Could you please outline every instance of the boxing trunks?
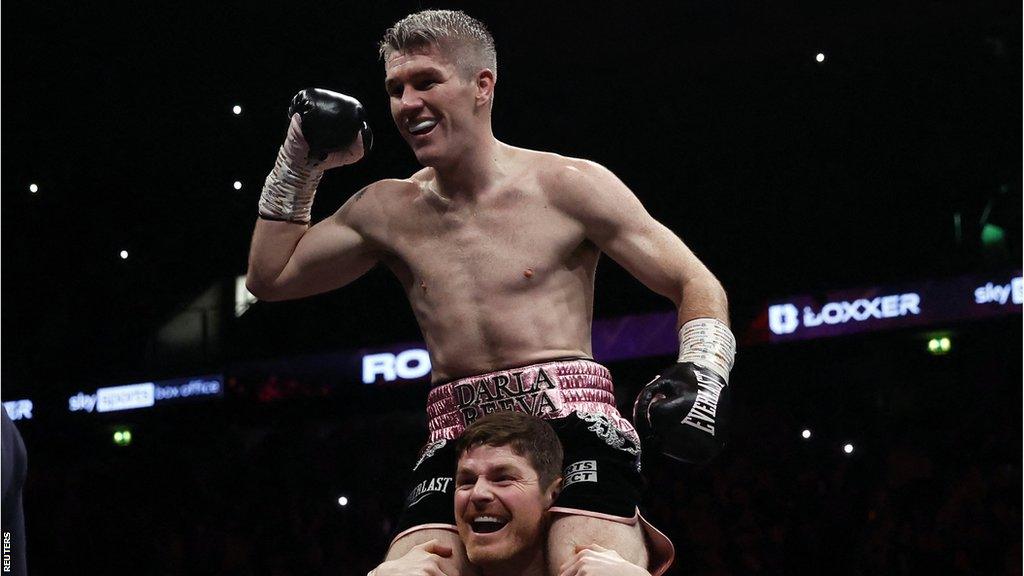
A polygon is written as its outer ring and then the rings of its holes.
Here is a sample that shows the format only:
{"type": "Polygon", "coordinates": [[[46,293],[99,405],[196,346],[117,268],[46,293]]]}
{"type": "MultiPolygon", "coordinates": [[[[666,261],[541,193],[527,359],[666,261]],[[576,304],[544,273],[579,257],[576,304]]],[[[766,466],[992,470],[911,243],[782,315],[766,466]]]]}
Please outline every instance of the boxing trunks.
{"type": "Polygon", "coordinates": [[[547,362],[460,379],[433,387],[427,405],[429,437],[413,469],[413,476],[394,540],[417,530],[433,528],[455,531],[454,502],[454,477],[457,461],[455,445],[467,426],[480,417],[497,411],[516,410],[546,419],[558,435],[564,451],[563,488],[550,511],[558,513],[590,516],[631,525],[641,522],[648,537],[652,568],[663,567],[651,573],[664,572],[674,555],[669,540],[641,517],[638,510],[643,482],[640,472],[640,441],[632,424],[621,416],[616,408],[610,372],[604,366],[586,359],[547,362]]]}

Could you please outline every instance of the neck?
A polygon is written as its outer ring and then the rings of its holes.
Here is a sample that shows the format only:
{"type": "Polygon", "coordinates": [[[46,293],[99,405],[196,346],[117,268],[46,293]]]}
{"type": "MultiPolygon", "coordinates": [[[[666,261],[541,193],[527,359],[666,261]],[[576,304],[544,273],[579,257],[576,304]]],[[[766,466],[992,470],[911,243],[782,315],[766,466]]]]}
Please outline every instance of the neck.
{"type": "Polygon", "coordinates": [[[543,550],[543,546],[538,546],[532,555],[525,558],[518,558],[501,563],[484,567],[480,566],[480,572],[481,576],[545,576],[548,574],[546,556],[543,550]]]}
{"type": "Polygon", "coordinates": [[[434,167],[439,194],[448,199],[472,199],[488,189],[504,172],[502,157],[506,146],[494,138],[489,129],[485,135],[464,151],[450,164],[434,167]]]}
{"type": "Polygon", "coordinates": [[[545,541],[543,539],[531,543],[511,558],[484,566],[479,566],[482,576],[547,576],[548,571],[545,541]]]}

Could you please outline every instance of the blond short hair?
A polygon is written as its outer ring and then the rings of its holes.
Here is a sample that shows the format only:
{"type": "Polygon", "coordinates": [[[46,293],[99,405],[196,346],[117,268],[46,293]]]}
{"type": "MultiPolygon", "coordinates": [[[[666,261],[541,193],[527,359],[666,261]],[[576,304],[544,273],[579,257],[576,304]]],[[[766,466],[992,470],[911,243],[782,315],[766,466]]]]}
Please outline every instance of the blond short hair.
{"type": "Polygon", "coordinates": [[[461,11],[445,10],[425,10],[408,15],[399,21],[386,31],[380,43],[380,55],[385,62],[395,52],[408,52],[435,46],[447,55],[465,77],[473,76],[483,68],[490,69],[497,76],[496,52],[493,37],[484,24],[461,11]]]}

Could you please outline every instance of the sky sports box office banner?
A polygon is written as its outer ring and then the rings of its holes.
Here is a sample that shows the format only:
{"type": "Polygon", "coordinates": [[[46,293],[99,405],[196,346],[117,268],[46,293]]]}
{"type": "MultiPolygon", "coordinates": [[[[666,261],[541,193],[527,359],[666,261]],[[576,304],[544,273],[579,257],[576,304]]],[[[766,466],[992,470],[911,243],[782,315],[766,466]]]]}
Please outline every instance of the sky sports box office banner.
{"type": "Polygon", "coordinates": [[[51,410],[59,410],[72,413],[95,414],[117,412],[150,408],[173,403],[222,398],[224,390],[222,374],[210,374],[198,376],[102,387],[92,391],[79,391],[69,397],[63,407],[37,406],[30,397],[2,402],[12,420],[34,420],[51,410]]]}
{"type": "MultiPolygon", "coordinates": [[[[1021,314],[1024,295],[1021,270],[998,274],[968,276],[895,285],[831,291],[819,296],[796,296],[767,304],[749,328],[737,330],[741,343],[749,345],[789,342],[914,327],[941,327],[952,324],[1021,314]]],[[[429,356],[422,343],[409,343],[375,349],[300,356],[228,366],[228,376],[273,375],[275,380],[329,377],[333,382],[378,385],[428,382],[431,367],[429,356]]],[[[100,413],[149,408],[172,402],[218,399],[225,395],[225,378],[222,373],[184,378],[106,387],[89,392],[81,391],[68,398],[67,412],[100,413]]],[[[594,321],[592,341],[595,359],[603,362],[677,354],[676,313],[670,311],[594,321]]],[[[32,399],[14,399],[3,404],[13,420],[34,419],[32,399]]]]}

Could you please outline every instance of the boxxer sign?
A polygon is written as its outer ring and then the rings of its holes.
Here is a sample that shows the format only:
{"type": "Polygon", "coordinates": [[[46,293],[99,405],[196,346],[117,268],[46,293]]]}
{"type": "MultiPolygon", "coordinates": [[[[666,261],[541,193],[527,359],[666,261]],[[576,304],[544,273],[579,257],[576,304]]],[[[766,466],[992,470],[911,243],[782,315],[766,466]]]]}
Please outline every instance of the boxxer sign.
{"type": "Polygon", "coordinates": [[[1024,300],[1024,280],[1019,269],[998,274],[974,275],[922,281],[900,285],[829,292],[824,299],[796,295],[783,302],[768,306],[756,323],[753,333],[769,341],[778,342],[845,335],[869,331],[944,324],[1009,316],[1021,313],[1024,300]]]}
{"type": "Polygon", "coordinates": [[[877,297],[869,299],[864,298],[847,301],[830,302],[818,308],[808,305],[803,306],[802,311],[793,304],[780,304],[769,307],[769,328],[775,334],[781,335],[794,333],[799,327],[813,328],[825,325],[829,326],[863,321],[871,319],[882,319],[921,314],[921,297],[915,293],[904,293],[877,297]]]}
{"type": "Polygon", "coordinates": [[[775,334],[789,334],[794,332],[799,326],[799,311],[795,305],[791,304],[778,304],[769,307],[769,328],[775,334]]]}

